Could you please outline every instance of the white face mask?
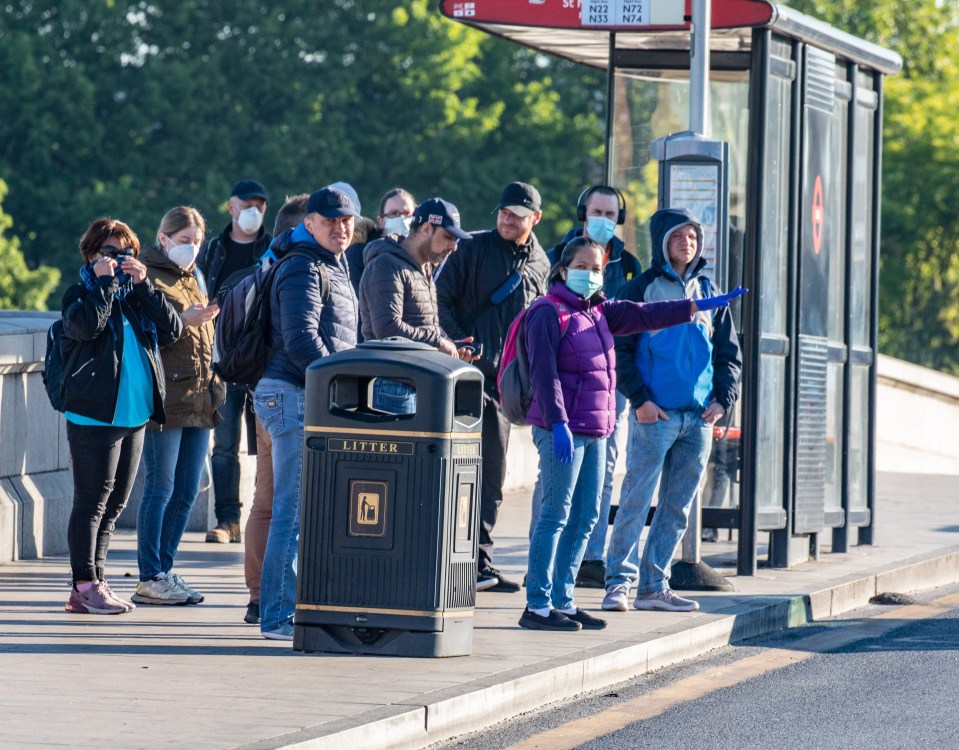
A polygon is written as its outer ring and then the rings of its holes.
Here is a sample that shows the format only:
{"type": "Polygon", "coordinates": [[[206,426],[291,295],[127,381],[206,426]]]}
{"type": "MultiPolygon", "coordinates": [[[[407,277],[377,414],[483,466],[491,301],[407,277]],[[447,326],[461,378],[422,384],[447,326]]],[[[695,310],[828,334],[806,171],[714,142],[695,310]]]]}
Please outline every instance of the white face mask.
{"type": "Polygon", "coordinates": [[[262,225],[264,216],[254,205],[241,211],[237,219],[237,224],[242,231],[247,234],[253,234],[258,232],[262,225]]]}
{"type": "Polygon", "coordinates": [[[412,216],[388,217],[384,222],[384,230],[385,234],[394,234],[404,236],[408,236],[412,221],[412,216]]]}
{"type": "Polygon", "coordinates": [[[182,244],[171,247],[166,251],[168,258],[184,270],[188,270],[194,263],[200,248],[200,244],[182,244]]]}

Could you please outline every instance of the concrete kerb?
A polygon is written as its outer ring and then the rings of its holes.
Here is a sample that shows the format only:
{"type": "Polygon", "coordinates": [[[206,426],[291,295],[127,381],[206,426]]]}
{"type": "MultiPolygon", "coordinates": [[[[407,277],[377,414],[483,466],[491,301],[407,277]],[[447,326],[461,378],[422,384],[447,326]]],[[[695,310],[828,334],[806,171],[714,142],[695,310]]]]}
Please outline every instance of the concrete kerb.
{"type": "Polygon", "coordinates": [[[685,620],[651,633],[642,641],[620,641],[438,691],[415,700],[314,727],[271,741],[244,746],[244,750],[263,750],[280,747],[301,750],[341,750],[345,747],[363,747],[372,750],[417,750],[491,727],[497,723],[694,658],[734,643],[816,621],[864,606],[875,593],[914,591],[959,582],[959,546],[896,563],[867,576],[856,576],[807,594],[744,599],[717,612],[702,615],[693,627],[685,620]]]}

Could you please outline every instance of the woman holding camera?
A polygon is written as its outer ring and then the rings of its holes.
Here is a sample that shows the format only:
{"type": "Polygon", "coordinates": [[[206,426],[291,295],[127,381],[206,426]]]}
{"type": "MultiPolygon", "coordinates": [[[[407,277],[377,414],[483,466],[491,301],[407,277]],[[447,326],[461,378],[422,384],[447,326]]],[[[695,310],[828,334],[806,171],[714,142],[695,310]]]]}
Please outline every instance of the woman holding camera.
{"type": "Polygon", "coordinates": [[[156,243],[144,248],[141,258],[146,265],[149,279],[177,312],[184,325],[183,334],[175,343],[161,350],[166,381],[165,424],[149,422],[144,440],[143,459],[145,474],[144,488],[137,515],[137,541],[139,582],[131,600],[138,604],[173,605],[197,604],[203,601],[203,595],[172,570],[175,555],[196,499],[203,467],[209,448],[211,430],[220,419],[216,410],[225,399],[226,385],[214,378],[211,370],[213,320],[218,312],[217,304],[208,304],[206,285],[201,271],[196,266],[196,258],[205,233],[205,221],[196,209],[188,206],[177,206],[164,215],[157,230],[156,243]]]}
{"type": "Polygon", "coordinates": [[[81,282],[70,287],[63,296],[61,354],[64,365],[63,401],[74,480],[73,507],[67,529],[73,584],[65,609],[69,612],[88,614],[119,614],[136,608],[134,604],[119,600],[105,580],[104,567],[112,532],[134,482],[143,443],[144,426],[149,419],[164,422],[164,375],[158,347],[171,345],[182,333],[182,324],[176,312],[147,278],[146,267],[138,259],[140,242],[128,225],[114,219],[100,218],[91,223],[78,245],[85,264],[80,269],[81,282]]]}

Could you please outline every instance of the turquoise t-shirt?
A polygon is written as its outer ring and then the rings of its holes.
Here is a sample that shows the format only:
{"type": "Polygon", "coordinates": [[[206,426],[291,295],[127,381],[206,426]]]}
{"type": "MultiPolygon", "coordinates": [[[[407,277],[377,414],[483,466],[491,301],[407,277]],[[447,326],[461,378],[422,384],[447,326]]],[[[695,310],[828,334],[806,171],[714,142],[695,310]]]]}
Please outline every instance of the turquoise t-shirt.
{"type": "Polygon", "coordinates": [[[147,353],[139,343],[126,316],[122,314],[123,326],[123,352],[121,366],[119,390],[115,413],[112,423],[106,423],[68,411],[65,414],[66,419],[73,424],[88,426],[138,427],[146,423],[153,414],[153,374],[147,353]]]}

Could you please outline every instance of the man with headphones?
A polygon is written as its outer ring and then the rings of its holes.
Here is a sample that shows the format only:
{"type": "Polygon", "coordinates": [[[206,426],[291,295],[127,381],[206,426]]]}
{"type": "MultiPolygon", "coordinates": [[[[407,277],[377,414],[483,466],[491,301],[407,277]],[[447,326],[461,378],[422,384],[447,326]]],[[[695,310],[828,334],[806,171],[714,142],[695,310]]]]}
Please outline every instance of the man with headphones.
{"type": "MultiPolygon", "coordinates": [[[[559,244],[547,252],[551,265],[560,257],[567,243],[577,237],[584,236],[605,247],[603,293],[609,299],[615,299],[623,285],[642,272],[641,264],[625,247],[624,242],[614,234],[616,226],[625,224],[626,202],[622,192],[608,185],[594,185],[583,191],[577,200],[576,215],[580,225],[571,229],[559,244]]],[[[591,588],[605,588],[605,569],[604,556],[614,471],[618,454],[618,445],[627,430],[628,399],[617,391],[617,416],[614,432],[607,441],[606,470],[602,494],[599,520],[593,529],[575,585],[591,588]]],[[[538,513],[542,498],[542,489],[537,481],[533,499],[533,524],[538,513]]]]}

